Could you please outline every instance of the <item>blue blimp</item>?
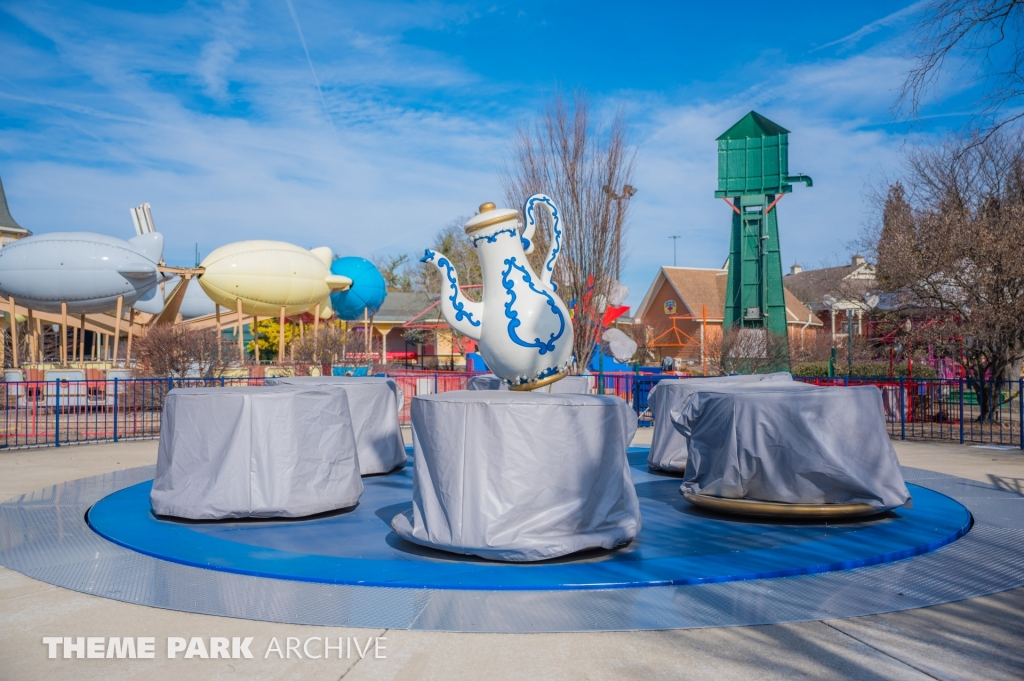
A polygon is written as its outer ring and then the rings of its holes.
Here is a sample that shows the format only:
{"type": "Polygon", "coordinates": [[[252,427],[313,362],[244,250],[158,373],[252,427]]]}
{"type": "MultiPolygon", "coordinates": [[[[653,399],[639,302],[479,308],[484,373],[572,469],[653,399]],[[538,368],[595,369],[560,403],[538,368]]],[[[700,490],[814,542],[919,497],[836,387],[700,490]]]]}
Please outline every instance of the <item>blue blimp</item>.
{"type": "Polygon", "coordinates": [[[164,243],[161,233],[151,232],[126,240],[92,232],[55,232],[23,238],[0,248],[0,291],[28,308],[48,312],[61,312],[61,303],[66,303],[69,313],[80,314],[104,312],[115,308],[118,298],[123,297],[123,303],[139,310],[156,314],[162,311],[164,303],[158,284],[166,278],[159,269],[164,243]]]}
{"type": "Polygon", "coordinates": [[[363,258],[352,256],[337,259],[332,262],[330,269],[331,273],[349,278],[353,282],[348,290],[334,292],[330,296],[331,305],[338,318],[344,320],[354,320],[361,319],[366,314],[373,316],[385,301],[387,293],[386,283],[383,276],[373,263],[363,258]]]}

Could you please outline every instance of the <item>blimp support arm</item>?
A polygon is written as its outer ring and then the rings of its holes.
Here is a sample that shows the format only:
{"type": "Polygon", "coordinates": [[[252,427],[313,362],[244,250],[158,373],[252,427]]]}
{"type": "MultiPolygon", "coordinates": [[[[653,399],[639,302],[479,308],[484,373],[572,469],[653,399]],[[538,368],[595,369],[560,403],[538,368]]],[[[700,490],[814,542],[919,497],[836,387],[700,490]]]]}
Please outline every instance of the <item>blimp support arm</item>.
{"type": "Polygon", "coordinates": [[[464,295],[459,287],[458,276],[450,260],[441,253],[428,249],[420,262],[432,263],[438,268],[441,280],[441,291],[440,306],[443,317],[454,330],[476,341],[480,341],[482,329],[483,304],[471,300],[464,295]]]}
{"type": "Polygon", "coordinates": [[[186,271],[182,276],[165,303],[162,312],[151,319],[148,325],[157,326],[172,324],[175,322],[186,292],[189,283],[193,273],[186,271]]]}
{"type": "Polygon", "coordinates": [[[201,267],[193,267],[189,268],[185,267],[177,267],[162,265],[158,266],[159,271],[166,274],[182,276],[200,276],[205,272],[205,268],[201,267]]]}

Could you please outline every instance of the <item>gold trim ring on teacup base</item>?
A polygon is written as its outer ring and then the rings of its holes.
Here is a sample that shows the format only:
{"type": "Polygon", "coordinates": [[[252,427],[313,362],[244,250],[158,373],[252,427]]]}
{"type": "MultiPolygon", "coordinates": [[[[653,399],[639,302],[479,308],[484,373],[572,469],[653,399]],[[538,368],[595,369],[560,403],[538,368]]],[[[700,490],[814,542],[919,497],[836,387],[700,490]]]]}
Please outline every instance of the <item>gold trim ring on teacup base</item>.
{"type": "Polygon", "coordinates": [[[509,389],[515,391],[528,391],[549,385],[563,378],[567,375],[567,372],[563,371],[536,381],[513,386],[509,386],[509,389]]]}
{"type": "Polygon", "coordinates": [[[730,514],[763,517],[810,519],[854,518],[878,514],[883,512],[867,504],[858,503],[838,504],[801,504],[761,501],[748,499],[733,499],[688,492],[683,492],[684,499],[699,507],[730,514]]]}

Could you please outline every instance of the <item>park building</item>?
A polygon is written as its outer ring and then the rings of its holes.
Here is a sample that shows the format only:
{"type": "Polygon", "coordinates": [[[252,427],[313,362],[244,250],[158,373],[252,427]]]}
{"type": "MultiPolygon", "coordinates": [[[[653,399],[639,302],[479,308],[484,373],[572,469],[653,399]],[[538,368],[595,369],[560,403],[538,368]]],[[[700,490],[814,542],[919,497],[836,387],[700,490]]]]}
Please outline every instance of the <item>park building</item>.
{"type": "Polygon", "coordinates": [[[32,232],[20,226],[14,219],[9,210],[2,182],[0,180],[0,247],[24,237],[31,236],[32,232]]]}
{"type": "MultiPolygon", "coordinates": [[[[659,270],[634,316],[634,324],[647,326],[647,346],[659,360],[665,357],[673,357],[698,371],[708,349],[721,336],[725,309],[728,269],[677,267],[664,266],[659,270]]],[[[785,296],[788,335],[792,346],[810,342],[813,336],[823,329],[823,321],[786,287],[785,296]]]]}
{"type": "Polygon", "coordinates": [[[862,256],[858,254],[852,256],[849,264],[805,271],[798,263],[793,265],[783,279],[787,294],[787,305],[790,292],[814,313],[834,339],[845,338],[852,326],[853,336],[869,335],[868,325],[871,309],[866,300],[877,288],[876,269],[862,256]]]}
{"type": "Polygon", "coordinates": [[[387,363],[412,368],[443,369],[452,370],[466,368],[466,354],[476,350],[476,343],[470,339],[455,334],[441,315],[439,294],[420,292],[390,292],[372,318],[373,329],[383,341],[381,351],[386,352],[387,363]]]}

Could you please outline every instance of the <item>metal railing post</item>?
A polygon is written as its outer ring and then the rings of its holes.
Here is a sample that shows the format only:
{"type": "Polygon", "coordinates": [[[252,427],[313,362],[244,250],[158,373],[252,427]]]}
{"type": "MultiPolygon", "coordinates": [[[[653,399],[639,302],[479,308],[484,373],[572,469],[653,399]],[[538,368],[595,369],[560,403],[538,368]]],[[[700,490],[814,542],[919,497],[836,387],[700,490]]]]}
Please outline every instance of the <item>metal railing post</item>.
{"type": "Polygon", "coordinates": [[[905,380],[902,376],[900,379],[900,420],[901,432],[900,439],[905,441],[905,422],[906,418],[905,407],[906,400],[905,399],[905,380]]]}
{"type": "Polygon", "coordinates": [[[59,447],[60,445],[59,431],[60,423],[60,379],[55,379],[55,446],[59,447]]]}
{"type": "Polygon", "coordinates": [[[959,438],[960,444],[964,444],[965,440],[964,415],[964,381],[963,377],[959,377],[959,438]]]}
{"type": "Polygon", "coordinates": [[[113,441],[118,443],[118,378],[114,377],[114,389],[113,412],[113,441]]]}

